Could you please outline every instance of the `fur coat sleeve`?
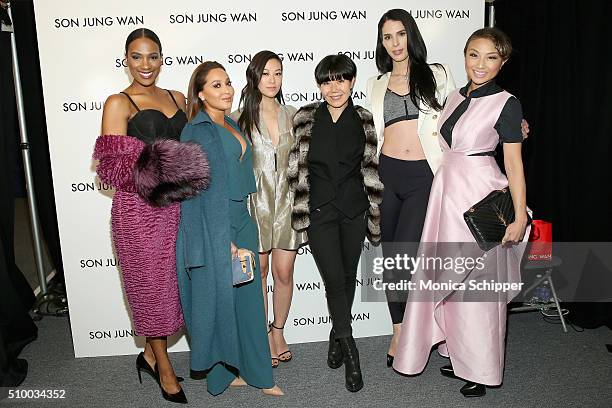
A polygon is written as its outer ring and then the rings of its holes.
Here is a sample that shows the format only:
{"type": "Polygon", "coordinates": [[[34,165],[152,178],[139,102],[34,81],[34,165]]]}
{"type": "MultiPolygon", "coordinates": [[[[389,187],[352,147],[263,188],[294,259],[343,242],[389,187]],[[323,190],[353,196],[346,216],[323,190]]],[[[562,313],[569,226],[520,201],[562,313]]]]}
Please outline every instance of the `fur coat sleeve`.
{"type": "Polygon", "coordinates": [[[380,205],[382,201],[384,187],[379,178],[378,169],[378,164],[377,145],[378,141],[372,114],[367,110],[357,105],[355,108],[361,119],[365,135],[365,147],[361,167],[361,173],[365,190],[368,196],[369,205],[367,217],[368,223],[367,236],[369,241],[373,244],[378,244],[381,238],[380,223],[380,205]]]}
{"type": "Polygon", "coordinates": [[[145,146],[135,164],[134,173],[134,180],[137,192],[151,205],[161,207],[193,197],[209,185],[209,164],[206,154],[197,143],[183,143],[169,139],[164,139],[145,146]]]}
{"type": "Polygon", "coordinates": [[[205,152],[195,143],[183,143],[173,140],[158,140],[151,144],[147,144],[136,138],[129,136],[110,135],[99,137],[96,141],[93,158],[99,160],[97,171],[98,175],[102,181],[122,191],[136,192],[146,201],[153,206],[162,207],[194,196],[208,185],[209,179],[208,161],[205,152]]]}
{"type": "Polygon", "coordinates": [[[134,184],[134,176],[133,172],[134,166],[141,152],[145,145],[145,143],[135,137],[118,135],[105,135],[97,138],[94,149],[93,158],[99,161],[96,171],[101,181],[116,188],[118,190],[132,192],[136,192],[136,188],[134,184]]]}

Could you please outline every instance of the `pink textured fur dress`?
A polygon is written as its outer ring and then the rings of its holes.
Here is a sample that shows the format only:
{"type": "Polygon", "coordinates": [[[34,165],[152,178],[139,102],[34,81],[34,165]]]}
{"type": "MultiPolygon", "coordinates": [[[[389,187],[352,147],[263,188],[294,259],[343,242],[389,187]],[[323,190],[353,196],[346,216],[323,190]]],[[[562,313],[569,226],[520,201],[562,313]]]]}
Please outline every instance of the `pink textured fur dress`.
{"type": "Polygon", "coordinates": [[[180,205],[177,201],[191,196],[207,184],[208,171],[205,154],[198,145],[181,143],[177,141],[186,118],[182,110],[172,118],[166,118],[160,111],[141,111],[134,117],[149,124],[164,123],[164,119],[176,122],[163,127],[163,131],[144,137],[128,127],[128,133],[136,133],[140,137],[111,135],[99,137],[96,141],[93,158],[100,161],[96,171],[102,181],[115,187],[111,213],[112,235],[123,279],[124,288],[131,311],[136,333],[140,336],[154,337],[173,335],[184,325],[178,290],[175,252],[180,213],[180,205]],[[158,117],[148,118],[153,112],[159,113],[158,117]]]}

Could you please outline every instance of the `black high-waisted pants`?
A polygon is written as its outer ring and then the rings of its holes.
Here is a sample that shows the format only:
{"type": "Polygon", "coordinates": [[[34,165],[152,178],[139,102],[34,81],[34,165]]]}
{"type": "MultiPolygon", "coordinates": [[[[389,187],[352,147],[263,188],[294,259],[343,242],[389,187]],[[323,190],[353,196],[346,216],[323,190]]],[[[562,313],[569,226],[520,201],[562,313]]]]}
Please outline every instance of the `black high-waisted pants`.
{"type": "MultiPolygon", "coordinates": [[[[426,214],[429,195],[433,179],[433,175],[429,165],[426,160],[407,161],[393,158],[380,154],[379,165],[379,176],[385,187],[381,207],[381,233],[384,257],[394,257],[398,254],[415,257],[417,252],[426,214]]],[[[406,304],[407,291],[387,291],[388,306],[393,324],[398,324],[402,322],[406,304]]],[[[385,270],[383,277],[385,282],[397,282],[412,278],[409,270],[385,270]]]]}
{"type": "Polygon", "coordinates": [[[336,338],[348,337],[352,335],[351,320],[352,320],[351,309],[355,294],[357,269],[366,233],[367,221],[364,212],[353,218],[348,218],[332,204],[328,203],[310,213],[310,225],[307,230],[310,248],[314,259],[324,282],[328,307],[333,323],[334,334],[336,338]]]}

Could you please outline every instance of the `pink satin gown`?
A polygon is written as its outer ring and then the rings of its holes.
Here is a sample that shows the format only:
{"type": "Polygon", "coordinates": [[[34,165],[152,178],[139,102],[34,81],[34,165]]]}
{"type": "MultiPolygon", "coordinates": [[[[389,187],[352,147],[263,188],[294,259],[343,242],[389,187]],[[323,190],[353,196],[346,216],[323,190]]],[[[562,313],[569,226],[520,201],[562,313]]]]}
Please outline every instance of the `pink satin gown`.
{"type": "MultiPolygon", "coordinates": [[[[439,296],[428,300],[423,298],[423,293],[410,292],[404,317],[398,347],[393,366],[398,372],[414,375],[423,371],[433,346],[438,345],[440,355],[449,356],[456,375],[466,380],[492,386],[501,384],[504,364],[506,321],[506,305],[519,291],[508,292],[496,301],[464,301],[466,295],[449,291],[441,301],[439,296]]],[[[434,243],[455,243],[476,242],[463,219],[464,212],[491,192],[508,186],[508,179],[502,174],[493,156],[468,156],[474,153],[493,151],[501,139],[494,127],[510,94],[504,91],[490,95],[472,99],[466,111],[453,128],[452,149],[443,137],[439,137],[443,158],[432,185],[419,253],[432,254],[442,245],[434,243]]],[[[484,270],[473,270],[466,273],[463,279],[493,279],[517,283],[521,281],[520,266],[525,244],[520,244],[507,248],[497,247],[487,252],[484,270]]],[[[465,98],[456,90],[449,96],[439,122],[440,127],[465,98]]],[[[431,279],[431,273],[419,268],[412,278],[412,282],[431,279]]],[[[529,234],[529,228],[525,235],[525,242],[529,234]]],[[[477,248],[475,243],[471,248],[477,248]]]]}

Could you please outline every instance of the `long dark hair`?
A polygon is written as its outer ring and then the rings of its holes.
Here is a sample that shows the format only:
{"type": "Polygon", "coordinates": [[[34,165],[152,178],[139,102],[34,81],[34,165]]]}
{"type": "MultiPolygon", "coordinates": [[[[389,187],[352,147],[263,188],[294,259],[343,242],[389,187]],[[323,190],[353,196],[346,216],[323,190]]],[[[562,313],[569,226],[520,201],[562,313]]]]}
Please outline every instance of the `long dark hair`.
{"type": "MultiPolygon", "coordinates": [[[[259,124],[259,109],[262,98],[262,95],[258,87],[262,77],[265,66],[269,60],[274,59],[280,61],[282,71],[282,62],[279,56],[271,51],[265,50],[259,52],[253,56],[246,70],[246,76],[247,82],[241,92],[239,106],[244,108],[237,122],[240,128],[248,137],[252,141],[251,133],[255,130],[260,131],[259,124]]],[[[282,95],[282,85],[275,98],[280,104],[284,104],[284,99],[282,95]]]]}
{"type": "Polygon", "coordinates": [[[191,77],[189,84],[187,102],[187,115],[189,120],[193,119],[203,108],[203,103],[198,95],[203,88],[206,82],[206,77],[211,70],[218,68],[225,70],[225,68],[219,63],[215,61],[206,61],[198,66],[194,71],[191,77]]]}
{"type": "MultiPolygon", "coordinates": [[[[426,47],[416,23],[412,16],[406,10],[400,9],[391,9],[382,15],[378,24],[378,33],[376,49],[376,64],[379,71],[382,74],[392,71],[393,65],[393,61],[383,45],[383,41],[382,28],[385,22],[390,20],[401,22],[406,30],[408,38],[409,77],[410,97],[415,106],[419,106],[419,110],[423,110],[418,102],[421,101],[425,103],[434,110],[440,111],[443,107],[437,100],[435,96],[436,84],[434,75],[430,67],[427,63],[427,51],[426,47]]],[[[439,64],[435,64],[441,67],[443,67],[439,64]]]]}
{"type": "Polygon", "coordinates": [[[126,40],[125,47],[125,52],[127,55],[128,48],[131,43],[135,40],[141,38],[146,38],[156,43],[159,49],[159,53],[162,54],[162,47],[161,42],[159,38],[156,33],[149,29],[145,28],[140,28],[131,32],[128,36],[126,40]]]}

